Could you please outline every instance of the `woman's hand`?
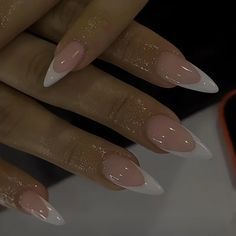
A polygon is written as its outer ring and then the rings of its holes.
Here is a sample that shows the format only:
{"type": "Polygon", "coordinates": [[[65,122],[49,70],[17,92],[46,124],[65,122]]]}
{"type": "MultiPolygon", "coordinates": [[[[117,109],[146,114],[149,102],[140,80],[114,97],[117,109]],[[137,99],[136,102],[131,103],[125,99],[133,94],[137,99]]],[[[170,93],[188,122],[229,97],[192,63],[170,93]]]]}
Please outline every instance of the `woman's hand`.
{"type": "MultiPolygon", "coordinates": [[[[148,194],[160,194],[164,191],[159,184],[149,175],[140,168],[136,157],[126,150],[98,137],[85,132],[73,126],[52,114],[31,98],[24,95],[25,94],[42,101],[80,114],[97,121],[115,130],[130,139],[156,152],[167,151],[177,155],[190,157],[196,155],[210,158],[210,153],[199,140],[183,127],[174,113],[164,106],[142,92],[118,80],[93,66],[89,66],[83,70],[69,74],[67,79],[62,81],[51,88],[45,89],[42,85],[46,69],[55,48],[51,43],[27,34],[22,34],[0,52],[0,79],[5,84],[0,84],[0,142],[6,145],[37,156],[75,174],[81,174],[111,189],[118,190],[122,187],[130,190],[148,194]]],[[[58,223],[55,214],[53,218],[43,220],[58,223]]]]}
{"type": "MultiPolygon", "coordinates": [[[[69,74],[66,79],[51,88],[43,89],[43,83],[46,72],[54,53],[55,45],[31,35],[27,34],[22,34],[6,47],[0,51],[0,103],[0,142],[7,145],[32,154],[50,162],[76,174],[82,174],[95,181],[111,189],[118,190],[125,188],[134,191],[150,194],[161,194],[164,190],[154,179],[140,168],[136,157],[124,149],[72,126],[49,112],[37,103],[33,98],[78,113],[103,124],[115,130],[126,137],[156,152],[168,151],[180,156],[197,156],[210,157],[210,153],[204,145],[198,139],[182,126],[174,113],[164,106],[146,94],[124,83],[91,65],[81,69],[81,64],[76,64],[74,69],[80,70],[69,74]]],[[[133,22],[100,57],[122,68],[137,76],[162,87],[172,87],[176,85],[206,92],[217,92],[217,86],[201,71],[185,60],[181,53],[171,44],[153,32],[137,23],[133,22]]],[[[57,42],[66,31],[67,27],[62,28],[59,19],[63,19],[63,23],[68,26],[70,21],[78,21],[82,5],[76,5],[73,18],[62,17],[61,10],[63,6],[68,7],[71,2],[77,3],[77,1],[63,1],[43,19],[33,26],[32,30],[40,35],[57,42]]],[[[37,204],[31,206],[29,212],[48,222],[59,224],[63,221],[55,211],[46,217],[39,214],[41,210],[37,204]]],[[[45,200],[46,196],[33,190],[34,194],[38,194],[45,200]]],[[[96,48],[90,47],[95,51],[88,55],[97,55],[96,48]]],[[[0,193],[0,198],[3,205],[5,200],[0,193]]],[[[16,180],[23,178],[16,175],[16,180]]],[[[99,33],[95,37],[100,37],[99,33]]],[[[93,56],[89,60],[94,60],[93,56]]],[[[55,82],[54,77],[51,82],[55,82]]],[[[19,198],[15,198],[18,203],[19,198]]]]}

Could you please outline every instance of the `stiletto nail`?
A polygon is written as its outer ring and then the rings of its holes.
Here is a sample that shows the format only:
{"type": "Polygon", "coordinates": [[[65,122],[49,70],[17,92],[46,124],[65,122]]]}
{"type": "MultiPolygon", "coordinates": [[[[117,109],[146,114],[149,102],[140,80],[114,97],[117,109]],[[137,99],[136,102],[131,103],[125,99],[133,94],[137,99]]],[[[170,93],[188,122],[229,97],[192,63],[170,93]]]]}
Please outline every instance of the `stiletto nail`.
{"type": "Polygon", "coordinates": [[[163,189],[158,182],[154,180],[151,176],[139,167],[133,162],[132,161],[117,155],[111,155],[110,157],[103,162],[103,172],[105,177],[112,182],[117,185],[127,189],[133,191],[141,193],[155,195],[159,195],[163,193],[163,189]]]}
{"type": "Polygon", "coordinates": [[[160,55],[159,60],[157,66],[157,73],[164,79],[171,83],[179,86],[182,87],[193,90],[208,93],[215,93],[219,91],[218,87],[212,79],[201,70],[186,60],[172,53],[168,52],[165,52],[160,55]]]}
{"type": "Polygon", "coordinates": [[[83,58],[84,54],[84,48],[79,42],[75,41],[69,44],[57,55],[56,55],[51,63],[46,75],[44,82],[44,87],[49,87],[54,84],[60,80],[75,68],[76,65],[80,63],[80,62],[83,58]]]}
{"type": "Polygon", "coordinates": [[[32,191],[27,191],[22,194],[19,199],[19,204],[22,208],[24,210],[28,213],[34,216],[38,219],[51,224],[58,225],[62,225],[65,223],[61,215],[44,199],[39,195],[36,193],[32,191]]]}
{"type": "Polygon", "coordinates": [[[177,122],[165,116],[161,115],[151,117],[147,122],[146,129],[146,134],[148,138],[152,143],[158,147],[163,150],[182,157],[202,157],[208,159],[212,157],[211,153],[205,145],[203,145],[201,141],[194,135],[180,124],[177,122]]]}

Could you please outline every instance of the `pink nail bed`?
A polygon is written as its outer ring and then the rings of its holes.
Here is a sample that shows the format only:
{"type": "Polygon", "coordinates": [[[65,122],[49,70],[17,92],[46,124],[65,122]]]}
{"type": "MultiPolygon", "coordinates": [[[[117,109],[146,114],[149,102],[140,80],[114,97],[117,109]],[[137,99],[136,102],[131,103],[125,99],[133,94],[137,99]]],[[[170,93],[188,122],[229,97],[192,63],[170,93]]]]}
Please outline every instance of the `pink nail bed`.
{"type": "Polygon", "coordinates": [[[27,191],[22,193],[22,194],[19,198],[19,204],[23,210],[40,220],[48,223],[56,225],[60,225],[64,224],[64,221],[60,214],[44,199],[37,193],[32,191],[27,191]]]}
{"type": "Polygon", "coordinates": [[[164,150],[170,150],[184,152],[192,151],[195,147],[195,143],[192,137],[192,135],[177,122],[165,116],[159,115],[160,116],[155,116],[150,118],[147,123],[147,135],[150,140],[156,145],[160,148],[164,150]]]}
{"type": "Polygon", "coordinates": [[[185,128],[179,123],[168,117],[163,115],[157,115],[152,117],[147,121],[145,131],[148,139],[155,145],[159,148],[163,150],[174,154],[179,156],[188,157],[194,156],[201,157],[210,158],[211,154],[207,147],[203,145],[201,141],[194,135],[190,131],[185,128]]]}
{"type": "Polygon", "coordinates": [[[103,173],[106,178],[110,181],[117,185],[125,188],[132,191],[148,194],[158,195],[164,192],[162,188],[156,180],[155,180],[147,173],[130,160],[126,158],[122,157],[118,155],[111,155],[104,161],[103,162],[103,173]]]}
{"type": "Polygon", "coordinates": [[[183,58],[174,54],[167,52],[165,52],[161,54],[159,59],[157,68],[160,75],[170,82],[176,84],[176,85],[181,84],[190,84],[199,82],[201,78],[199,74],[195,68],[187,61],[183,58]]]}
{"type": "Polygon", "coordinates": [[[201,70],[197,67],[185,59],[173,53],[168,52],[164,52],[159,55],[157,66],[157,74],[163,79],[173,84],[189,89],[202,92],[211,93],[215,93],[219,90],[217,86],[211,78],[201,70]]]}
{"type": "Polygon", "coordinates": [[[77,41],[73,41],[64,48],[59,54],[55,56],[54,61],[53,67],[55,71],[55,72],[60,73],[68,71],[72,71],[75,67],[82,59],[84,55],[84,49],[82,45],[78,42],[77,41]]]}
{"type": "Polygon", "coordinates": [[[143,175],[141,173],[133,162],[121,157],[117,156],[113,156],[103,162],[105,176],[113,182],[119,185],[124,186],[130,187],[135,186],[140,186],[144,184],[145,182],[143,175]]]}
{"type": "Polygon", "coordinates": [[[50,65],[45,78],[44,81],[44,87],[49,87],[61,80],[64,77],[69,73],[83,60],[85,52],[84,53],[84,48],[79,42],[75,41],[74,41],[70,43],[56,55],[50,65]]]}

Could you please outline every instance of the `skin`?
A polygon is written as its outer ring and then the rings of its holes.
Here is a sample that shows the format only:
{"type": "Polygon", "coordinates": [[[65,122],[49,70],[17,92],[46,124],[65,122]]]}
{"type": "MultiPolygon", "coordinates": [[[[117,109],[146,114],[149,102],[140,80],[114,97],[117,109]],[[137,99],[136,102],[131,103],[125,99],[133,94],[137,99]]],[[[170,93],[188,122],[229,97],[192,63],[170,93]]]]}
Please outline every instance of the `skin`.
{"type": "MultiPolygon", "coordinates": [[[[112,154],[117,154],[129,159],[138,164],[137,158],[126,150],[98,137],[85,132],[67,123],[49,112],[39,105],[38,100],[75,112],[101,123],[115,130],[126,137],[156,152],[162,152],[148,140],[144,133],[145,123],[151,116],[161,114],[169,117],[179,122],[175,114],[166,107],[147,95],[91,65],[81,70],[79,70],[101,54],[100,58],[126,70],[136,76],[160,86],[169,88],[174,86],[160,79],[156,73],[156,65],[160,54],[164,51],[169,51],[178,55],[183,56],[173,45],[145,27],[135,22],[131,22],[133,18],[147,1],[135,1],[135,8],[129,8],[129,14],[125,21],[121,22],[111,21],[111,25],[106,26],[106,34],[110,36],[108,40],[99,49],[88,47],[88,56],[84,64],[77,67],[75,72],[68,75],[66,79],[57,84],[53,88],[45,89],[42,85],[45,74],[56,49],[56,45],[28,34],[17,35],[38,19],[59,1],[50,1],[48,5],[41,1],[35,1],[31,12],[23,17],[22,12],[30,1],[21,1],[9,18],[8,23],[4,27],[0,27],[1,38],[0,43],[1,50],[0,55],[0,121],[0,142],[11,147],[27,152],[61,167],[73,173],[83,175],[110,189],[117,190],[122,189],[113,184],[104,177],[101,170],[102,162],[112,154]],[[122,34],[118,34],[126,27],[122,34]],[[23,94],[31,95],[30,98],[23,94]]],[[[91,1],[66,0],[61,2],[43,18],[31,27],[31,31],[57,43],[64,37],[60,45],[70,40],[72,35],[80,33],[72,25],[79,25],[85,27],[88,22],[88,18],[97,14],[95,0],[90,6],[89,11],[83,10],[91,1]],[[78,19],[82,12],[82,18],[78,19]]],[[[8,13],[14,1],[0,1],[1,8],[0,15],[1,19],[8,13]]],[[[88,46],[98,39],[102,42],[104,35],[104,28],[100,28],[88,41],[88,46]]],[[[11,165],[2,165],[10,174],[19,173],[19,178],[25,174],[14,168],[10,173],[11,165]]],[[[0,186],[6,186],[10,184],[3,178],[0,182],[0,186]]],[[[22,177],[30,183],[35,182],[29,177],[22,177]]],[[[107,18],[99,14],[101,19],[107,18]]]]}
{"type": "Polygon", "coordinates": [[[118,36],[131,22],[140,10],[144,7],[148,0],[138,0],[132,1],[122,0],[118,1],[104,0],[94,0],[89,2],[81,13],[79,17],[72,23],[70,27],[61,40],[57,48],[56,53],[60,53],[66,45],[70,43],[75,40],[79,42],[85,49],[85,56],[82,62],[78,65],[78,69],[82,69],[89,64],[103,52],[118,36]]]}
{"type": "MultiPolygon", "coordinates": [[[[104,52],[99,57],[100,59],[113,64],[136,76],[156,85],[167,88],[176,87],[160,78],[156,71],[159,56],[163,52],[170,52],[182,57],[184,57],[180,51],[172,44],[154,32],[142,25],[134,21],[132,21],[128,26],[104,52]]],[[[72,0],[63,1],[50,11],[45,16],[32,26],[30,30],[34,33],[44,37],[57,44],[63,37],[69,29],[80,17],[84,9],[87,5],[88,1],[79,2],[72,0]]],[[[75,67],[75,70],[79,70],[82,65],[75,67]]],[[[113,33],[108,30],[109,34],[113,33]]]]}
{"type": "Polygon", "coordinates": [[[34,22],[36,21],[59,2],[59,0],[33,0],[35,1],[27,0],[0,0],[0,36],[1,34],[0,41],[0,49],[4,46],[10,41],[15,38],[18,34],[30,26],[34,22]],[[26,15],[26,9],[30,9],[26,15]]]}
{"type": "Polygon", "coordinates": [[[48,193],[44,186],[37,181],[33,178],[21,170],[12,165],[11,165],[4,161],[3,161],[0,156],[0,201],[3,206],[10,208],[16,208],[21,211],[23,211],[18,202],[19,198],[23,191],[32,191],[37,193],[42,197],[47,200],[48,198],[48,193]]]}

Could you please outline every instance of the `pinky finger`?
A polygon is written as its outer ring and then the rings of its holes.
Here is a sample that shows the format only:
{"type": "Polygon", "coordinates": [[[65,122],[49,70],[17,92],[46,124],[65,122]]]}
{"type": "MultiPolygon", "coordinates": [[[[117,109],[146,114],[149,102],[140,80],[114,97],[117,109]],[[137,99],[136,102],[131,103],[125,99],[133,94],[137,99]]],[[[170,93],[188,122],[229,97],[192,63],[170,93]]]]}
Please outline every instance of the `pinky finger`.
{"type": "Polygon", "coordinates": [[[26,173],[2,160],[0,159],[0,205],[9,208],[18,210],[24,213],[32,215],[38,219],[51,224],[58,225],[64,224],[64,220],[54,208],[47,202],[48,195],[47,191],[43,185],[38,182],[26,173]]]}

